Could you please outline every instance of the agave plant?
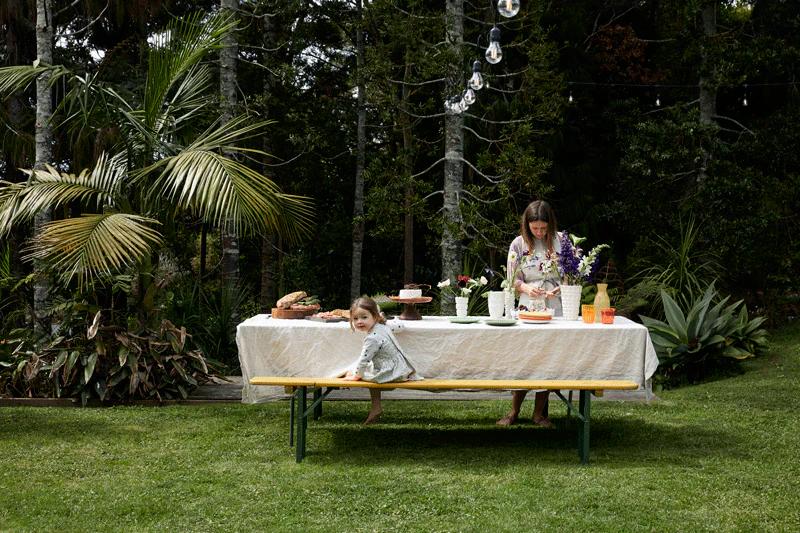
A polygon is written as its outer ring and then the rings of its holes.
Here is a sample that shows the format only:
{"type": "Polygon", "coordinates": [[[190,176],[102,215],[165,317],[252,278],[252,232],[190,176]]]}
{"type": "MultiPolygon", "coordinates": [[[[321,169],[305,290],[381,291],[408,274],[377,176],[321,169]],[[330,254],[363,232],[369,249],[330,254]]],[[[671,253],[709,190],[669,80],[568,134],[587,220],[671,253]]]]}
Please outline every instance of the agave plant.
{"type": "Polygon", "coordinates": [[[713,282],[706,289],[701,297],[691,304],[688,312],[684,312],[676,301],[665,290],[661,292],[666,322],[641,315],[642,323],[647,327],[660,358],[662,367],[671,379],[684,373],[706,374],[712,371],[715,364],[726,358],[742,360],[761,354],[766,349],[767,333],[760,327],[764,321],[764,317],[749,318],[746,308],[741,300],[730,304],[728,296],[713,304],[718,295],[713,282]]]}
{"type": "Polygon", "coordinates": [[[146,82],[141,93],[125,97],[114,87],[91,76],[79,76],[59,66],[17,66],[0,69],[0,98],[24,89],[46,69],[71,89],[57,111],[58,127],[65,128],[75,146],[84,146],[93,141],[109,146],[108,153],[99,154],[91,169],[72,174],[54,166],[29,171],[26,183],[0,182],[0,237],[15,225],[29,222],[42,209],[59,206],[80,206],[81,215],[50,222],[29,244],[26,259],[43,261],[56,271],[64,285],[76,278],[81,288],[109,280],[112,275],[138,264],[146,264],[156,249],[165,244],[165,236],[178,214],[188,213],[211,225],[228,227],[240,233],[274,231],[289,240],[297,240],[310,230],[310,208],[305,198],[283,193],[272,180],[242,163],[249,157],[267,155],[247,145],[270,123],[263,121],[252,123],[243,115],[224,123],[215,118],[215,100],[211,71],[203,59],[220,46],[222,37],[232,24],[221,16],[203,18],[199,15],[176,21],[151,41],[146,82]],[[117,131],[110,141],[97,132],[117,131]]]}

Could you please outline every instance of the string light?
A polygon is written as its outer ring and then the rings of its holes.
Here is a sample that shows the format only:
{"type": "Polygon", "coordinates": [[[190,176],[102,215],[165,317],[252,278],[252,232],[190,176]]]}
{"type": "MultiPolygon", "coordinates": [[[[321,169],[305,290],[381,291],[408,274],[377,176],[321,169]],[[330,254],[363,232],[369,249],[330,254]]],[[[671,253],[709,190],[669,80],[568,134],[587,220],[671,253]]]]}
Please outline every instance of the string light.
{"type": "Polygon", "coordinates": [[[481,64],[479,60],[476,60],[473,64],[473,73],[468,83],[470,88],[476,91],[481,89],[483,87],[484,83],[481,73],[481,64]]]}
{"type": "Polygon", "coordinates": [[[502,59],[502,50],[500,46],[500,30],[495,26],[490,30],[489,37],[490,44],[486,50],[485,55],[486,61],[492,64],[498,64],[502,59]]]}
{"type": "Polygon", "coordinates": [[[742,101],[743,108],[748,106],[748,100],[747,95],[748,97],[747,87],[748,87],[746,83],[744,86],[744,93],[742,101]]]}
{"type": "MultiPolygon", "coordinates": [[[[497,12],[508,19],[518,13],[520,9],[520,0],[498,0],[495,15],[495,24],[489,32],[489,45],[485,53],[485,60],[491,64],[498,64],[502,59],[502,51],[500,44],[501,33],[497,25],[497,12]]],[[[475,92],[483,88],[484,82],[481,72],[481,60],[476,60],[472,67],[472,74],[462,95],[452,97],[444,101],[445,112],[459,114],[463,112],[477,100],[475,92]]],[[[480,37],[478,44],[480,46],[480,37]]],[[[569,100],[572,101],[572,95],[569,100]]]]}
{"type": "Polygon", "coordinates": [[[572,92],[570,89],[568,100],[569,103],[573,103],[574,99],[573,98],[572,92]]]}
{"type": "Polygon", "coordinates": [[[655,103],[656,107],[660,107],[661,105],[660,96],[661,95],[657,94],[655,103]]]}
{"type": "Polygon", "coordinates": [[[514,16],[519,12],[520,8],[520,0],[498,0],[497,5],[497,10],[503,17],[510,18],[514,16]]]}

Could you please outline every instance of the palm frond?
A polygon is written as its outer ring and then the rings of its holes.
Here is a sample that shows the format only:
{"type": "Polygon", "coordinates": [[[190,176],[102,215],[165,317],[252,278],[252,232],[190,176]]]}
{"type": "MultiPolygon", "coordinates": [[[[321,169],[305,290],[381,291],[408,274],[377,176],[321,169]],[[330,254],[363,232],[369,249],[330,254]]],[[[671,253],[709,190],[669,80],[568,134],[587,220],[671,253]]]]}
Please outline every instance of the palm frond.
{"type": "Polygon", "coordinates": [[[141,171],[142,175],[161,171],[150,190],[149,202],[154,202],[163,196],[180,208],[193,212],[211,224],[230,227],[240,233],[252,230],[259,232],[274,231],[291,240],[297,240],[310,230],[311,218],[311,208],[306,198],[283,194],[275,183],[265,176],[225,155],[206,150],[186,149],[176,155],[165,158],[141,171]]]}
{"type": "Polygon", "coordinates": [[[69,74],[69,71],[61,65],[40,66],[22,65],[16,65],[0,68],[0,99],[4,99],[11,94],[24,90],[28,87],[42,74],[46,72],[51,72],[50,84],[52,85],[62,76],[69,74]]]}
{"type": "Polygon", "coordinates": [[[119,187],[126,170],[123,159],[118,156],[110,159],[103,152],[92,170],[84,169],[78,176],[60,172],[48,164],[42,169],[22,171],[30,176],[21,207],[30,219],[38,212],[46,208],[55,207],[76,201],[85,206],[90,206],[96,209],[115,205],[115,197],[119,192],[119,187]]]}
{"type": "Polygon", "coordinates": [[[8,234],[19,219],[20,215],[20,206],[26,190],[26,183],[16,183],[0,180],[0,237],[8,234]]]}
{"type": "Polygon", "coordinates": [[[106,213],[97,215],[88,215],[51,222],[43,226],[39,235],[34,238],[23,259],[44,261],[60,273],[60,280],[67,285],[76,275],[81,287],[114,274],[140,261],[151,253],[154,247],[162,243],[161,233],[149,226],[160,223],[155,220],[135,215],[119,213],[106,213]]]}
{"type": "Polygon", "coordinates": [[[196,65],[210,52],[220,46],[223,35],[236,25],[233,19],[219,14],[206,18],[201,12],[175,21],[166,30],[155,37],[148,59],[148,71],[143,104],[147,125],[153,127],[167,100],[170,90],[196,65]]]}

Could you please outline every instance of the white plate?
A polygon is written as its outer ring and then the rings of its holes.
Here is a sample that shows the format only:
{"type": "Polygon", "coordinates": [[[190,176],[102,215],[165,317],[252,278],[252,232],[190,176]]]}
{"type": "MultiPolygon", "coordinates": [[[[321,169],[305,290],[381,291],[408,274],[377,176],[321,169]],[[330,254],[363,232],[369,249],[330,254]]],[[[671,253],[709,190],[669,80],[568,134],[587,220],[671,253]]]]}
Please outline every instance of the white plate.
{"type": "Polygon", "coordinates": [[[530,324],[543,324],[550,323],[553,319],[543,320],[524,319],[520,319],[523,323],[530,324]]]}

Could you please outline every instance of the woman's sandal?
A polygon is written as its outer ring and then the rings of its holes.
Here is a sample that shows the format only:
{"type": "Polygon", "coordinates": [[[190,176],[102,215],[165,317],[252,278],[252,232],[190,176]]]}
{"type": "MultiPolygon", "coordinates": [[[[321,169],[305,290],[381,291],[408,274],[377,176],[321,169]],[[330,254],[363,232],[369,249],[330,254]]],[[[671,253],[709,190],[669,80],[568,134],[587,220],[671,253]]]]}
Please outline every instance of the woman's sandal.
{"type": "Polygon", "coordinates": [[[538,418],[534,417],[533,420],[534,425],[540,427],[550,429],[554,428],[555,426],[550,419],[546,417],[542,417],[538,418]]]}
{"type": "Polygon", "coordinates": [[[517,421],[518,415],[512,413],[508,413],[496,422],[496,425],[501,426],[509,426],[515,424],[517,421]]]}

